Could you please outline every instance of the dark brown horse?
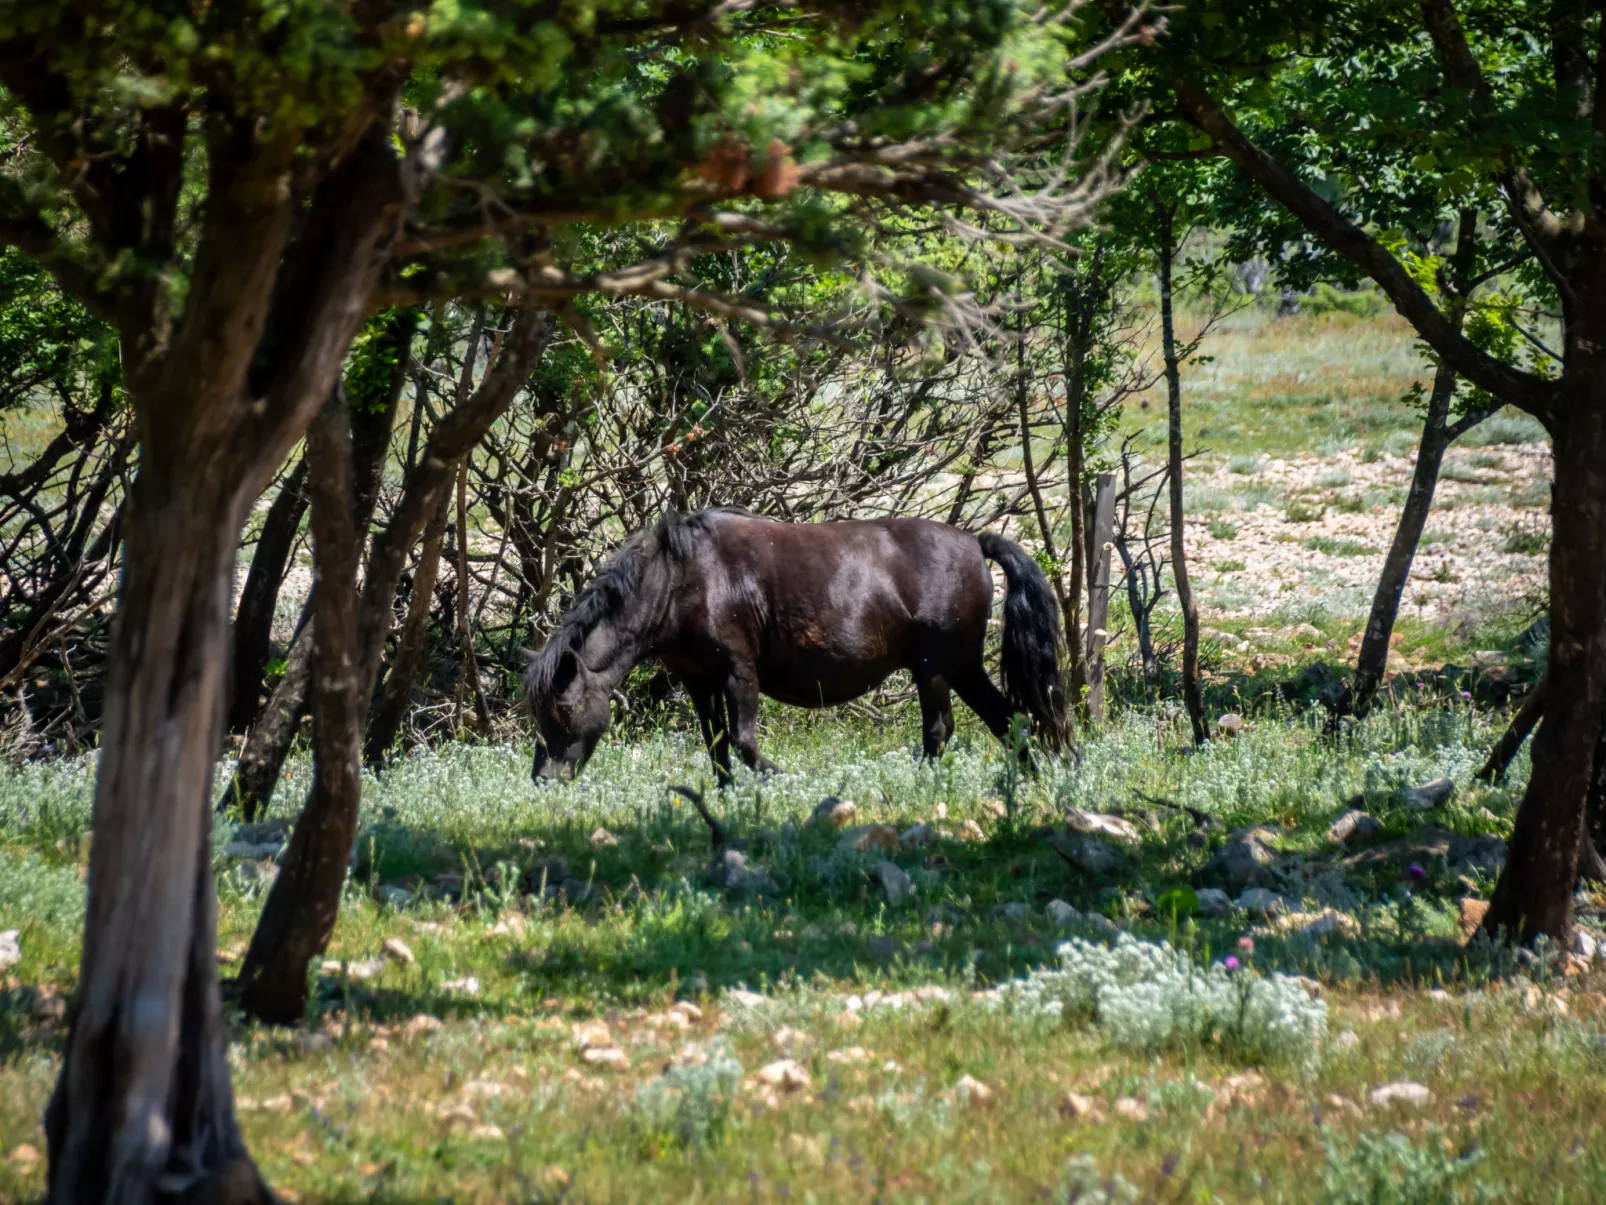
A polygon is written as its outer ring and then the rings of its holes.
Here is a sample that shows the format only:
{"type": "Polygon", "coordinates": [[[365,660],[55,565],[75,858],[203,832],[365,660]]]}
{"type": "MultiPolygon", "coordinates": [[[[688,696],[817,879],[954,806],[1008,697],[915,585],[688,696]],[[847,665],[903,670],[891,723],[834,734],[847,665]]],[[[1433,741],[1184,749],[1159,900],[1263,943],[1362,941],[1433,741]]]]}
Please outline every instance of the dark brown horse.
{"type": "Polygon", "coordinates": [[[760,693],[795,706],[818,707],[847,702],[873,689],[898,668],[911,671],[921,702],[925,755],[937,756],[954,730],[950,691],[956,692],[999,738],[1006,738],[1012,713],[1029,717],[1040,745],[1057,750],[1066,736],[1065,697],[1057,650],[1059,627],[1056,604],[1041,569],[1019,545],[993,534],[973,535],[942,524],[913,518],[789,525],[735,510],[716,509],[669,517],[632,537],[579,597],[540,653],[531,655],[524,688],[541,736],[533,772],[535,780],[572,777],[584,765],[610,722],[610,694],[638,662],[654,658],[685,683],[720,781],[729,781],[731,741],[749,768],[772,769],[756,745],[760,693]],[[998,562],[1007,580],[1001,655],[1002,692],[983,669],[984,638],[992,604],[992,579],[986,560],[998,562]]]}

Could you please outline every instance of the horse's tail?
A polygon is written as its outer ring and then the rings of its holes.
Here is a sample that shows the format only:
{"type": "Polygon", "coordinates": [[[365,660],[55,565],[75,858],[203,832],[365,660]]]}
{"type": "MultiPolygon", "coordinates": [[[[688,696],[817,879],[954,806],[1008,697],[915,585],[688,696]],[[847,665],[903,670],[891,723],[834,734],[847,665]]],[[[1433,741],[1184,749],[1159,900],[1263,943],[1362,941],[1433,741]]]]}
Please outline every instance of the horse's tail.
{"type": "Polygon", "coordinates": [[[982,555],[1002,567],[1007,585],[1004,603],[1000,672],[1002,692],[1012,709],[1032,719],[1038,741],[1050,751],[1058,751],[1069,742],[1064,680],[1058,657],[1060,622],[1056,600],[1040,566],[1019,544],[989,532],[977,536],[982,555]]]}

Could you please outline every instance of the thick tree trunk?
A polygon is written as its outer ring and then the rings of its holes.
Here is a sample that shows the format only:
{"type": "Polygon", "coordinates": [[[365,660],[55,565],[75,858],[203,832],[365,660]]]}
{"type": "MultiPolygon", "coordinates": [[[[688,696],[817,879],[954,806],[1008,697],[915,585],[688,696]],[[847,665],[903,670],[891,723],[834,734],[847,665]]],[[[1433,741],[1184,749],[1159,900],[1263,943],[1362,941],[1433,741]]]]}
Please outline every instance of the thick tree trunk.
{"type": "Polygon", "coordinates": [[[215,967],[216,918],[210,857],[210,797],[216,750],[221,742],[235,541],[246,502],[239,497],[240,483],[196,474],[185,481],[173,467],[147,458],[135,483],[126,529],[123,580],[109,663],[78,1003],[63,1067],[46,1116],[51,1200],[146,1202],[157,1184],[173,1195],[222,1175],[248,1190],[235,1199],[267,1200],[236,1127],[215,967]]]}
{"type": "Polygon", "coordinates": [[[1187,571],[1184,534],[1185,509],[1182,471],[1184,459],[1179,358],[1175,339],[1172,278],[1175,252],[1173,216],[1165,211],[1159,219],[1162,224],[1159,261],[1162,344],[1168,404],[1168,434],[1170,529],[1173,577],[1184,626],[1182,669],[1183,695],[1196,746],[1209,739],[1209,728],[1201,690],[1198,659],[1199,641],[1199,618],[1187,571]]]}
{"type": "Polygon", "coordinates": [[[267,513],[236,612],[233,637],[232,678],[227,726],[231,732],[243,733],[255,723],[260,707],[264,675],[271,649],[271,632],[281,588],[307,503],[305,492],[307,465],[304,457],[284,479],[267,513]]]}
{"type": "Polygon", "coordinates": [[[1485,762],[1474,777],[1480,781],[1493,782],[1501,777],[1525,741],[1544,715],[1549,688],[1548,674],[1541,677],[1530,691],[1504,733],[1492,748],[1485,762]]]}
{"type": "Polygon", "coordinates": [[[1358,717],[1366,716],[1384,679],[1393,628],[1400,603],[1432,505],[1444,454],[1449,445],[1448,415],[1457,377],[1453,370],[1441,364],[1436,373],[1420,440],[1412,481],[1375,592],[1358,657],[1351,693],[1351,711],[1358,717]]]}
{"type": "Polygon", "coordinates": [[[250,944],[240,976],[240,1002],[245,1011],[265,1021],[290,1024],[304,1016],[307,999],[307,964],[324,949],[334,928],[356,826],[360,793],[359,757],[361,701],[358,696],[356,582],[360,546],[354,516],[352,441],[344,400],[333,395],[309,434],[307,451],[316,575],[311,694],[314,725],[314,782],[250,944]]]}
{"type": "Polygon", "coordinates": [[[422,550],[414,570],[408,610],[385,682],[372,712],[364,748],[364,760],[370,767],[382,764],[396,741],[410,701],[412,689],[422,661],[447,520],[447,508],[439,507],[430,519],[424,534],[422,550]]]}
{"type": "Polygon", "coordinates": [[[1492,934],[1506,933],[1527,942],[1542,934],[1564,944],[1570,937],[1572,893],[1577,874],[1586,805],[1594,775],[1606,705],[1606,362],[1599,357],[1606,338],[1596,322],[1596,330],[1570,332],[1564,401],[1552,427],[1554,470],[1550,564],[1551,632],[1546,719],[1533,737],[1533,772],[1508,846],[1508,860],[1497,885],[1483,927],[1492,934]]]}

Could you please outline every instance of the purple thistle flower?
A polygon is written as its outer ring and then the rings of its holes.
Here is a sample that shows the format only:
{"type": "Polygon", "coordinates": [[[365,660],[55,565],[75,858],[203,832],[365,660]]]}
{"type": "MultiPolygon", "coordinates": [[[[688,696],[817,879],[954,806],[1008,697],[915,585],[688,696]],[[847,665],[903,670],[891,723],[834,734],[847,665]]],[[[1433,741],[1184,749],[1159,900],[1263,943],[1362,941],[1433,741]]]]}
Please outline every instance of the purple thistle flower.
{"type": "Polygon", "coordinates": [[[1466,690],[1461,690],[1460,694],[1462,698],[1470,700],[1472,696],[1470,692],[1466,690]]]}
{"type": "Polygon", "coordinates": [[[1418,882],[1425,881],[1428,876],[1426,871],[1420,864],[1411,864],[1406,869],[1406,874],[1408,878],[1418,882]]]}
{"type": "Polygon", "coordinates": [[[1255,949],[1254,938],[1247,936],[1243,936],[1238,939],[1237,948],[1248,956],[1252,956],[1255,949]]]}
{"type": "Polygon", "coordinates": [[[1240,965],[1238,957],[1230,955],[1223,960],[1223,964],[1230,972],[1238,969],[1240,965]]]}

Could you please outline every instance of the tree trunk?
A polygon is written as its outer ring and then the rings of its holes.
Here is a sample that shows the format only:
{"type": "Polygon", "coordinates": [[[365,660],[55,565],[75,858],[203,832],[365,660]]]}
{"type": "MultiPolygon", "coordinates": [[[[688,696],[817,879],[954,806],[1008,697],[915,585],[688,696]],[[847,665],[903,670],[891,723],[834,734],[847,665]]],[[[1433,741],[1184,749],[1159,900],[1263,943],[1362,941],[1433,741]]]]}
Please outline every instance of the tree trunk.
{"type": "Polygon", "coordinates": [[[467,489],[468,455],[458,464],[456,486],[458,633],[460,652],[460,681],[459,698],[466,689],[472,699],[479,729],[482,735],[489,736],[491,728],[489,712],[481,688],[473,635],[473,619],[470,607],[470,583],[468,554],[467,489]]]}
{"type": "Polygon", "coordinates": [[[125,535],[123,579],[109,660],[80,983],[65,1061],[46,1115],[51,1200],[145,1202],[156,1188],[173,1195],[222,1175],[245,1189],[236,1200],[268,1200],[244,1149],[235,1118],[215,966],[216,912],[211,864],[209,804],[216,751],[221,741],[235,542],[245,507],[238,480],[219,480],[218,464],[197,447],[189,452],[200,464],[190,472],[146,454],[133,488],[125,535]]]}
{"type": "Polygon", "coordinates": [[[271,631],[281,587],[307,502],[304,490],[308,465],[304,457],[284,479],[267,513],[236,612],[233,637],[232,678],[227,728],[232,732],[246,732],[257,720],[265,670],[271,649],[271,631]]]}
{"type": "Polygon", "coordinates": [[[1532,688],[1506,730],[1492,748],[1485,762],[1474,777],[1479,780],[1492,783],[1502,776],[1528,736],[1543,717],[1549,688],[1547,673],[1532,688]]]}
{"type": "Polygon", "coordinates": [[[254,821],[268,808],[289,751],[305,711],[314,644],[313,618],[316,602],[315,591],[304,606],[301,621],[287,653],[284,672],[249,733],[232,778],[216,804],[220,812],[236,806],[243,821],[254,821]]]}
{"type": "Polygon", "coordinates": [[[335,393],[309,433],[307,451],[316,573],[311,698],[314,726],[314,781],[250,944],[240,976],[240,1003],[246,1012],[268,1022],[287,1024],[301,1020],[307,1005],[307,964],[324,950],[335,924],[357,822],[360,793],[359,749],[361,704],[357,692],[356,577],[360,550],[354,513],[352,436],[344,400],[335,393]]]}
{"type": "Polygon", "coordinates": [[[1066,386],[1067,491],[1071,522],[1071,546],[1067,552],[1071,576],[1068,599],[1061,595],[1065,634],[1070,657],[1069,678],[1073,703],[1077,716],[1084,722],[1089,718],[1087,649],[1081,622],[1081,604],[1089,558],[1082,484],[1085,470],[1083,416],[1085,385],[1086,347],[1078,319],[1067,304],[1066,321],[1070,337],[1069,355],[1064,374],[1066,386]]]}
{"type": "MultiPolygon", "coordinates": [[[[1444,455],[1451,443],[1488,413],[1470,415],[1452,427],[1448,419],[1457,381],[1456,370],[1441,361],[1436,372],[1428,404],[1411,486],[1382,570],[1363,637],[1350,694],[1350,710],[1358,717],[1366,717],[1385,676],[1393,626],[1419,543],[1430,512],[1444,455]]],[[[1457,332],[1461,331],[1477,260],[1477,210],[1464,208],[1458,215],[1456,248],[1450,258],[1447,315],[1457,332]]]]}
{"type": "Polygon", "coordinates": [[[1532,742],[1533,773],[1516,818],[1505,865],[1483,925],[1490,934],[1506,933],[1528,943],[1541,934],[1564,944],[1570,939],[1572,895],[1606,702],[1606,361],[1600,359],[1606,336],[1596,315],[1589,330],[1571,331],[1563,383],[1567,392],[1552,425],[1554,469],[1550,563],[1551,633],[1548,684],[1549,698],[1566,701],[1566,707],[1550,707],[1532,742]]]}
{"type": "Polygon", "coordinates": [[[1449,445],[1448,416],[1456,381],[1455,371],[1441,364],[1436,372],[1409,491],[1377,585],[1359,653],[1351,693],[1351,712],[1365,718],[1385,677],[1393,627],[1417,549],[1429,515],[1445,451],[1449,445]]]}
{"type": "Polygon", "coordinates": [[[1163,353],[1168,405],[1168,438],[1170,525],[1173,577],[1184,626],[1182,670],[1183,695],[1196,746],[1209,739],[1209,728],[1202,695],[1198,666],[1199,619],[1187,571],[1184,536],[1183,445],[1180,374],[1173,313],[1174,212],[1157,205],[1159,228],[1159,271],[1163,353]]]}
{"type": "Polygon", "coordinates": [[[447,508],[438,507],[425,529],[423,546],[414,571],[408,610],[386,679],[372,713],[364,748],[364,761],[372,767],[382,764],[395,742],[406,714],[424,650],[447,520],[447,508]]]}

